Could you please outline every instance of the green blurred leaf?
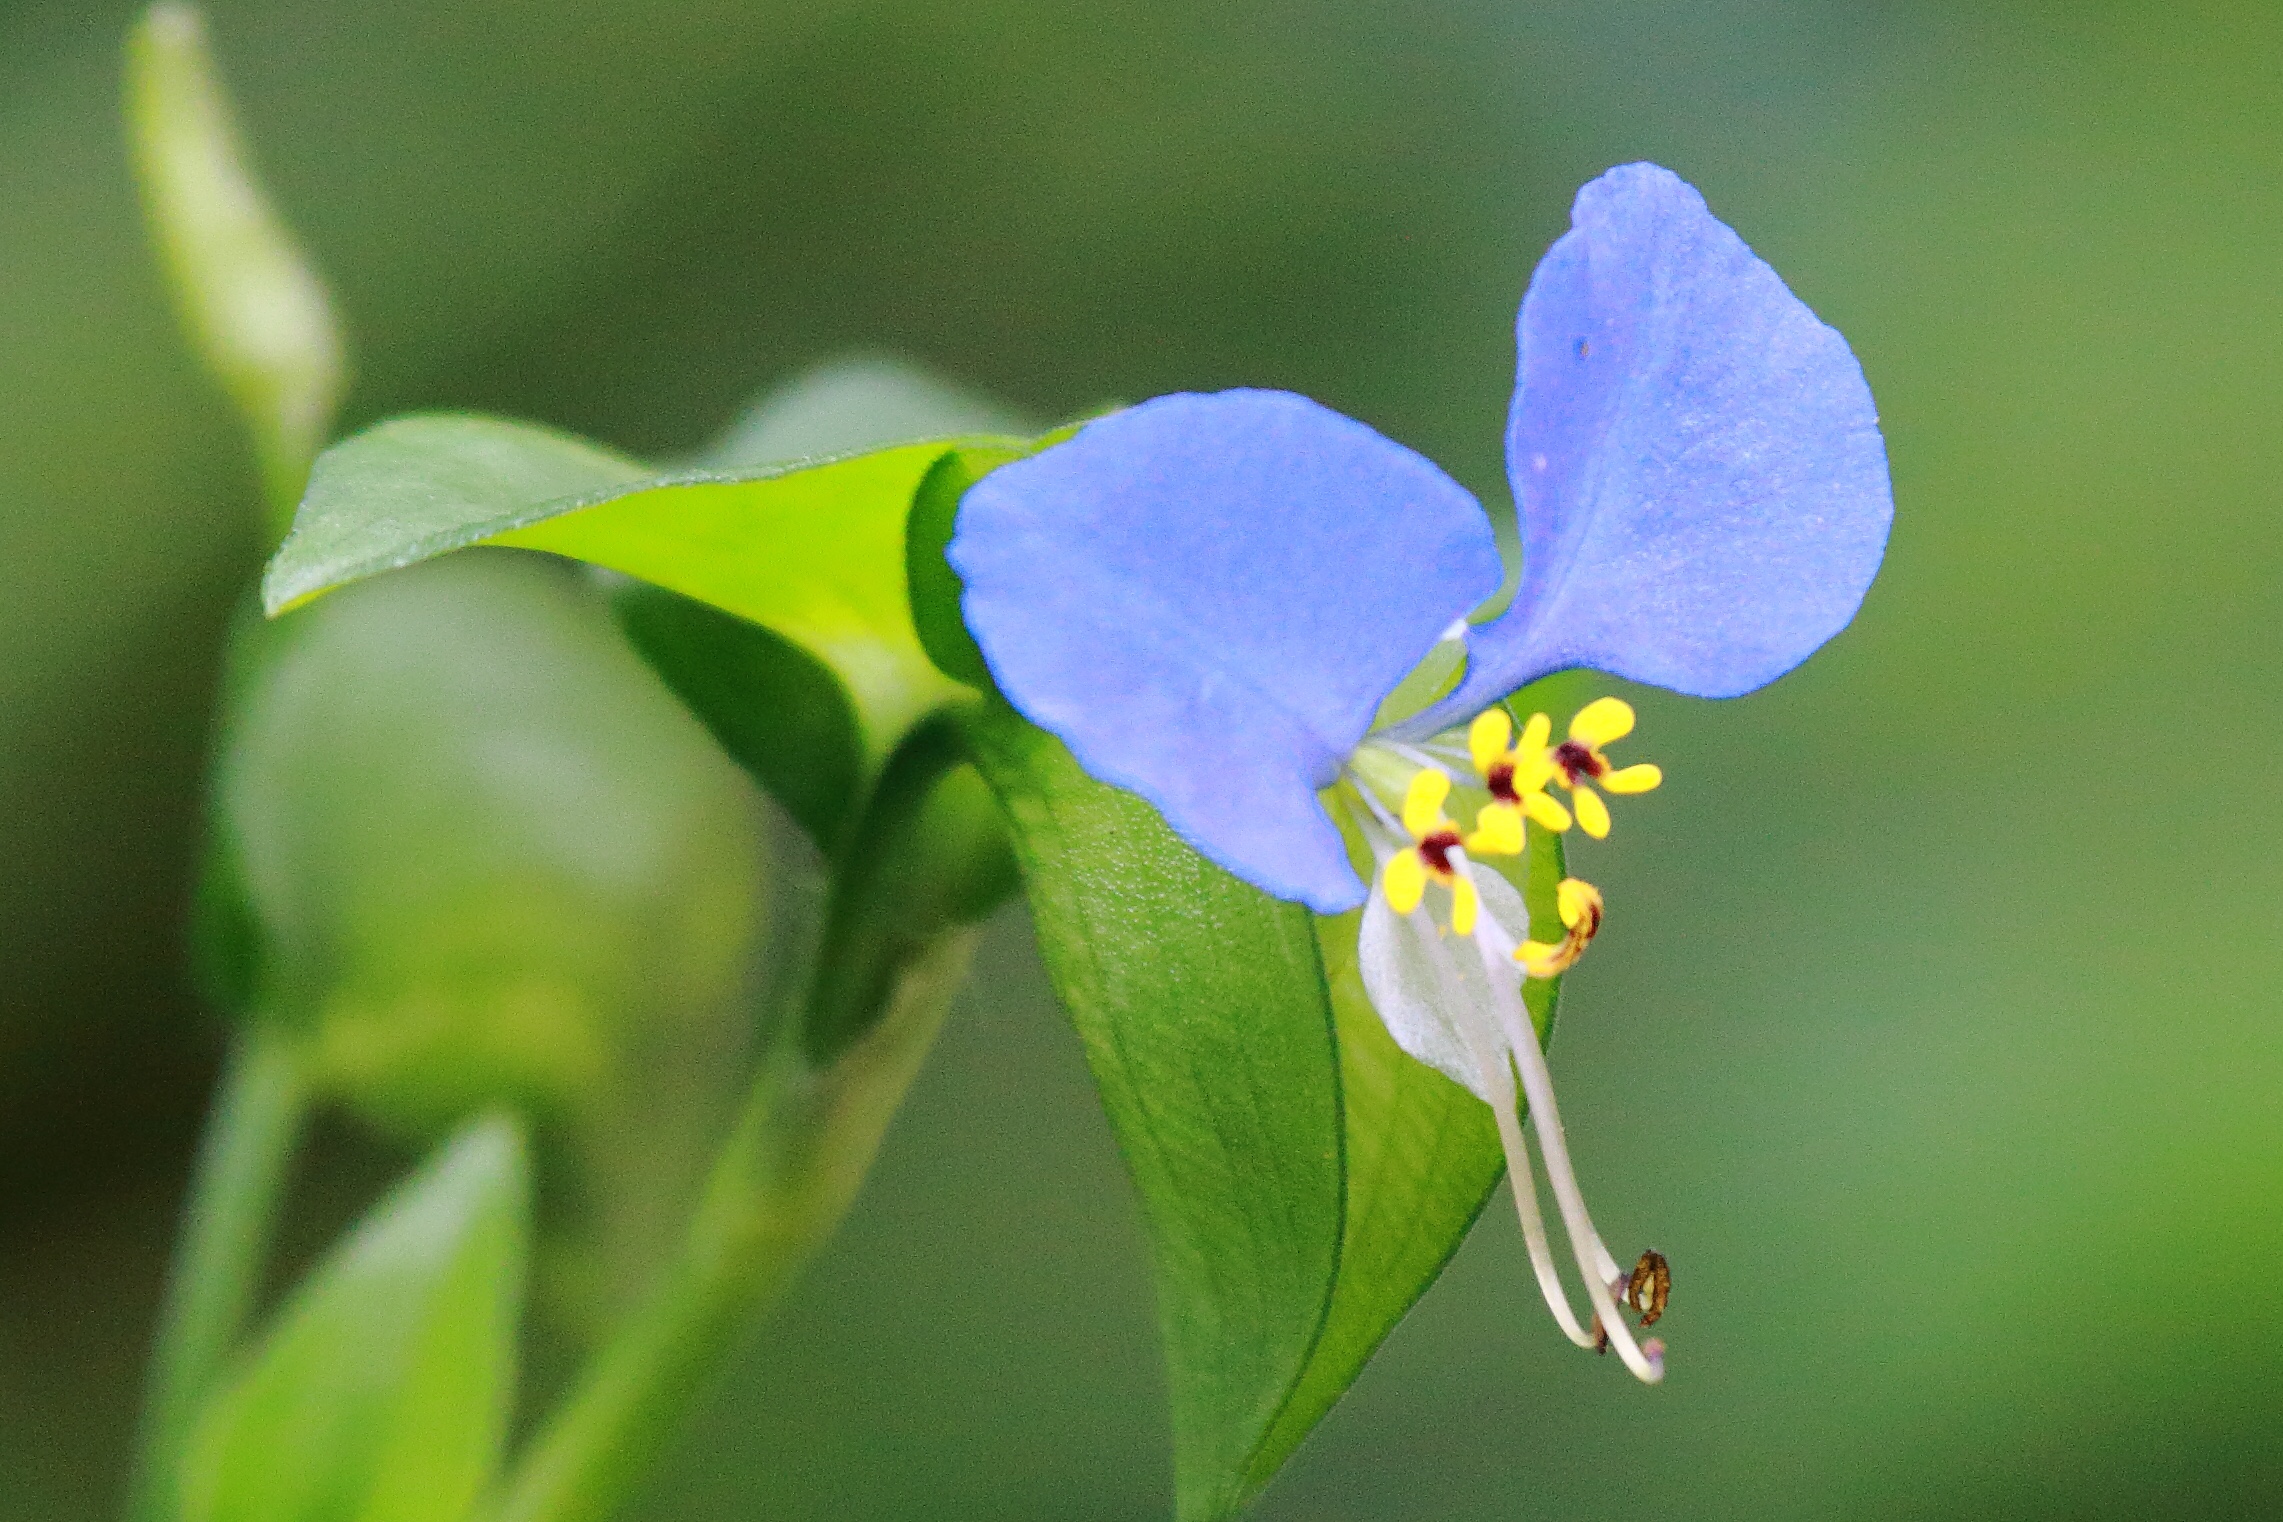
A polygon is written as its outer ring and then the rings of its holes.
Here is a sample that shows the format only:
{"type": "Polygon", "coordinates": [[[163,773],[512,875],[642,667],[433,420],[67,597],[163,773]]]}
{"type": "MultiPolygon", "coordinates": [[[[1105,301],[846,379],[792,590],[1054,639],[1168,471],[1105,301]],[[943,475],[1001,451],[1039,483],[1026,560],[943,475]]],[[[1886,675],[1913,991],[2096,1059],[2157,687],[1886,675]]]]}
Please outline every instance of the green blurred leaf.
{"type": "Polygon", "coordinates": [[[129,132],[147,217],[185,324],[199,351],[248,422],[281,534],[308,470],[331,425],[344,384],[343,345],[325,288],[252,174],[211,60],[199,12],[186,4],[154,5],[129,37],[126,88],[129,132]]]}
{"type": "Polygon", "coordinates": [[[732,1006],[755,935],[760,859],[744,786],[613,636],[605,609],[575,578],[541,561],[483,555],[372,584],[277,623],[250,626],[260,645],[250,678],[236,685],[216,781],[217,833],[263,941],[253,1013],[299,1032],[319,1081],[399,1129],[427,1136],[483,1105],[510,1103],[552,1114],[587,1107],[636,1074],[648,1042],[732,1006]]]}
{"type": "Polygon", "coordinates": [[[996,704],[969,725],[979,766],[1008,811],[1045,964],[1084,1041],[1100,1093],[1146,1208],[1172,1393],[1178,1514],[1185,1519],[1222,1518],[1240,1504],[1255,1453],[1274,1426],[1318,1339],[1337,1266],[1343,1213],[1339,1067],[1325,982],[1310,914],[1239,882],[1180,842],[1146,803],[1087,777],[1060,743],[996,704]]]}
{"type": "Polygon", "coordinates": [[[904,530],[914,491],[947,443],[910,444],[846,458],[765,469],[744,478],[647,478],[628,461],[526,425],[463,417],[413,417],[382,425],[321,456],[296,524],[265,578],[265,603],[273,615],[343,583],[472,544],[487,543],[550,551],[615,569],[764,625],[829,667],[849,694],[869,776],[920,718],[964,690],[934,669],[919,645],[907,603],[904,530]]]}
{"type": "Polygon", "coordinates": [[[482,1109],[510,1105],[538,1123],[554,1175],[541,1288],[566,1329],[579,1332],[645,1280],[668,1243],[743,1083],[752,1026],[750,983],[766,929],[766,839],[753,790],[618,638],[604,600],[577,570],[537,557],[483,551],[360,585],[278,621],[245,620],[235,646],[211,804],[206,961],[238,970],[235,1011],[285,1035],[317,1088],[391,1135],[426,1144],[482,1109]]]}
{"type": "Polygon", "coordinates": [[[983,435],[1028,436],[1038,430],[1005,405],[917,365],[884,356],[858,354],[836,358],[810,368],[764,394],[698,461],[708,472],[729,473],[787,461],[854,454],[906,442],[983,435]]]}
{"type": "Polygon", "coordinates": [[[517,1331],[528,1241],[529,1179],[523,1144],[512,1123],[495,1119],[472,1126],[381,1204],[293,1295],[239,1377],[213,1397],[184,1465],[185,1522],[454,1522],[468,1513],[497,1471],[514,1393],[517,1331]]]}

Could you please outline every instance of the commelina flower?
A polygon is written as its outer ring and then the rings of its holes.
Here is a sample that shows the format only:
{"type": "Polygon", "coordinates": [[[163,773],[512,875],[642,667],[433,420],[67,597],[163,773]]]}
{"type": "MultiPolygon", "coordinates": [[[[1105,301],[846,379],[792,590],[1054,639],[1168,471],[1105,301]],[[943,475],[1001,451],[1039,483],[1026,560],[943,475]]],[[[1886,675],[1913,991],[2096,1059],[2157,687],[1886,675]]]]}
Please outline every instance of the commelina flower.
{"type": "Polygon", "coordinates": [[[1623,1270],[1597,1235],[1580,1193],[1520,984],[1573,967],[1603,922],[1603,895],[1579,878],[1560,885],[1561,941],[1532,942],[1522,898],[1487,858],[1518,856],[1530,827],[1607,835],[1612,797],[1655,788],[1659,769],[1608,754],[1633,728],[1633,709],[1615,697],[1589,703],[1555,740],[1550,715],[1514,722],[1504,700],[1538,676],[1578,667],[1711,699],[1746,694],[1790,670],[1850,621],[1882,559],[1892,508],[1873,399],[1852,353],[1678,176],[1638,163],[1591,181],[1531,281],[1518,318],[1519,366],[1505,443],[1524,550],[1518,591],[1503,613],[1476,627],[1464,622],[1503,579],[1491,526],[1481,506],[1434,464],[1363,425],[1295,394],[1256,390],[1166,396],[1089,423],[1071,440],[989,475],[965,496],[948,555],[965,584],[964,615],[1004,696],[1100,779],[1140,794],[1199,852],[1266,892],[1332,915],[1363,907],[1358,957],[1372,1001],[1396,1042],[1494,1108],[1534,1269],[1558,1323],[1581,1347],[1614,1348],[1644,1381],[1662,1377],[1662,1345],[1636,1339],[1619,1307],[1648,1325],[1662,1312],[1670,1273],[1654,1252],[1623,1270]],[[1407,673],[1462,646],[1464,677],[1422,713],[1375,730],[1376,717],[1407,673]],[[1574,1314],[1548,1241],[1520,1116],[1524,1105],[1592,1314],[1574,1314]],[[1371,884],[1358,875],[1349,837],[1369,848],[1371,884]]]}

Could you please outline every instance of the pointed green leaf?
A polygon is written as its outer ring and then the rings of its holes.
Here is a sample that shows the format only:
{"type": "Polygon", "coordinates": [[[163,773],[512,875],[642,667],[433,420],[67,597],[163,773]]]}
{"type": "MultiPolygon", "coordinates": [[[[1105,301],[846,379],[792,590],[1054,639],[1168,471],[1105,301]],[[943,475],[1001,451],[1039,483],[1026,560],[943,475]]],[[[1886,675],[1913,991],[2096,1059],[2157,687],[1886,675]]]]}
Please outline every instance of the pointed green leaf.
{"type": "MultiPolygon", "coordinates": [[[[1269,1482],[1455,1253],[1505,1171],[1496,1126],[1485,1104],[1396,1047],[1368,1001],[1356,965],[1357,914],[1321,921],[1256,893],[1196,859],[1140,800],[1087,779],[1059,744],[997,705],[969,726],[982,766],[1011,815],[1043,954],[1090,1050],[1105,1102],[1150,1211],[1175,1412],[1179,1515],[1190,1520],[1228,1516],[1269,1482]],[[1292,1230],[1323,1225],[1317,1162],[1335,1162],[1339,1249],[1321,1258],[1292,1230]],[[1223,1123],[1229,1108],[1263,1105],[1262,1064],[1277,1061],[1285,1106],[1234,1130],[1223,1123]],[[1298,925],[1313,925],[1321,970],[1282,938],[1298,925]],[[1330,1052],[1302,1034],[1328,1017],[1335,1030],[1330,1052]],[[1283,1388],[1267,1393],[1296,1345],[1302,1353],[1283,1388]],[[1327,1096],[1336,1106],[1329,1116],[1305,1096],[1327,1096]]],[[[1563,873],[1560,837],[1539,831],[1516,875],[1540,937],[1560,934],[1554,890],[1563,873]]],[[[1524,996],[1543,1039],[1550,1038],[1559,982],[1526,982],[1524,996]]]]}
{"type": "Polygon", "coordinates": [[[291,505],[332,420],[344,383],[343,345],[324,286],[252,174],[207,48],[203,23],[191,5],[154,4],[130,37],[126,85],[128,127],[145,207],[178,307],[200,353],[247,421],[282,532],[291,505]]]}
{"type": "Polygon", "coordinates": [[[996,704],[969,726],[979,766],[1010,818],[1043,958],[1080,1035],[1150,1224],[1173,1410],[1178,1515],[1185,1520],[1226,1517],[1241,1501],[1254,1454],[1276,1423],[1319,1335],[1338,1257],[1342,1212],[1339,1068],[1315,930],[1305,909],[1271,899],[1197,856],[1139,799],[1086,777],[1059,742],[996,704]]]}
{"type": "Polygon", "coordinates": [[[381,1204],[290,1299],[240,1375],[212,1399],[185,1463],[184,1522],[454,1522],[467,1515],[497,1470],[514,1393],[517,1330],[528,1235],[528,1170],[521,1138],[510,1123],[494,1119],[471,1127],[381,1204]]]}
{"type": "Polygon", "coordinates": [[[868,771],[876,771],[911,725],[963,690],[936,670],[919,645],[905,593],[905,524],[915,490],[948,443],[910,444],[845,458],[762,469],[741,478],[655,478],[608,452],[530,426],[469,417],[411,417],[382,425],[322,455],[296,523],[264,578],[265,605],[274,614],[348,581],[477,543],[551,551],[623,572],[770,628],[830,668],[850,695],[868,771]]]}
{"type": "MultiPolygon", "coordinates": [[[[1479,1099],[1397,1048],[1368,1000],[1355,961],[1360,912],[1318,922],[1340,1042],[1346,1169],[1346,1210],[1339,1272],[1325,1324],[1305,1372],[1253,1460],[1247,1479],[1248,1494],[1264,1486],[1359,1374],[1371,1355],[1449,1262],[1504,1174],[1504,1160],[1492,1113],[1479,1099]]],[[[1530,832],[1526,870],[1517,882],[1529,907],[1534,935],[1551,941],[1561,933],[1554,891],[1563,874],[1561,836],[1542,830],[1530,832]]],[[[1560,980],[1524,982],[1524,1000],[1543,1041],[1550,1039],[1560,980]]]]}

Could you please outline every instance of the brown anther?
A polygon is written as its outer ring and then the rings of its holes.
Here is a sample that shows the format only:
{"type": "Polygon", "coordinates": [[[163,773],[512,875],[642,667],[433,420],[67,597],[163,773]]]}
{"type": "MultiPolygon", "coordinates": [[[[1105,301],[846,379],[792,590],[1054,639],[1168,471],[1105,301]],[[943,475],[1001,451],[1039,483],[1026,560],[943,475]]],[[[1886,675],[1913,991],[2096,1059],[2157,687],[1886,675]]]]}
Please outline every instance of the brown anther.
{"type": "Polygon", "coordinates": [[[1418,841],[1417,850],[1428,866],[1439,878],[1447,880],[1455,874],[1450,854],[1462,845],[1462,837],[1453,829],[1443,829],[1432,832],[1418,841]]]}
{"type": "Polygon", "coordinates": [[[1643,1328],[1654,1325],[1664,1313],[1670,1292],[1671,1279],[1668,1261],[1661,1253],[1651,1249],[1642,1253],[1625,1284],[1623,1299],[1638,1315],[1643,1328]]]}
{"type": "Polygon", "coordinates": [[[1611,1349],[1611,1340],[1597,1312],[1591,1319],[1590,1332],[1594,1341],[1594,1351],[1598,1354],[1606,1355],[1611,1349]]]}
{"type": "Polygon", "coordinates": [[[1562,770],[1568,782],[1574,785],[1581,777],[1598,778],[1607,770],[1606,763],[1589,747],[1574,740],[1565,740],[1553,749],[1553,759],[1562,770]]]}

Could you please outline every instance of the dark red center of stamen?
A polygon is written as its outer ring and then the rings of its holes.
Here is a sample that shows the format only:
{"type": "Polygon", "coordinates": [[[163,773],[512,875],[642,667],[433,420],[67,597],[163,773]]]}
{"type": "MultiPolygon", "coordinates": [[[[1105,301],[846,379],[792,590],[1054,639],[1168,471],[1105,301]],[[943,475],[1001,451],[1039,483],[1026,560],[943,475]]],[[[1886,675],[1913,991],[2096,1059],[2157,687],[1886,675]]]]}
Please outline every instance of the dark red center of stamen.
{"type": "Polygon", "coordinates": [[[1419,841],[1417,849],[1431,870],[1438,875],[1446,878],[1454,875],[1449,853],[1462,844],[1461,836],[1454,830],[1444,829],[1429,834],[1419,841]]]}
{"type": "Polygon", "coordinates": [[[1520,800],[1513,783],[1515,769],[1512,763],[1507,761],[1498,761],[1491,764],[1485,776],[1485,786],[1494,800],[1509,804],[1518,804],[1520,800]]]}
{"type": "Polygon", "coordinates": [[[1599,778],[1605,770],[1605,763],[1588,747],[1574,740],[1565,740],[1554,749],[1553,756],[1569,781],[1574,784],[1581,776],[1599,778]]]}

